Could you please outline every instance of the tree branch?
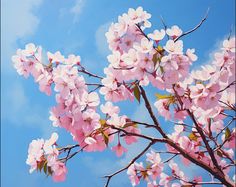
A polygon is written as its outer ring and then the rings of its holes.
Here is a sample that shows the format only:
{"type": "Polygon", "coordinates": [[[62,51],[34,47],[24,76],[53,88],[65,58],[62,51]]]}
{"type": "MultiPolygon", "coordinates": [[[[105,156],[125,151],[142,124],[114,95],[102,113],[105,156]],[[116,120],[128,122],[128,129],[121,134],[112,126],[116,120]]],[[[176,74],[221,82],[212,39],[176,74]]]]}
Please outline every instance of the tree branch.
{"type": "Polygon", "coordinates": [[[210,8],[208,8],[204,17],[200,22],[198,25],[197,25],[192,29],[186,32],[185,32],[181,35],[177,37],[174,41],[175,42],[184,36],[189,34],[193,32],[199,28],[207,18],[210,8]]]}
{"type": "Polygon", "coordinates": [[[88,75],[89,76],[100,79],[103,79],[103,77],[96,75],[92,73],[91,73],[84,68],[84,67],[80,65],[78,65],[82,68],[77,71],[83,73],[84,73],[88,75]]]}
{"type": "Polygon", "coordinates": [[[103,177],[106,178],[107,178],[106,185],[105,183],[104,187],[108,187],[110,181],[112,177],[122,172],[127,169],[138,159],[154,144],[155,144],[155,141],[151,141],[146,148],[142,151],[135,157],[129,162],[129,164],[117,171],[109,175],[103,177]]]}
{"type": "Polygon", "coordinates": [[[153,121],[156,126],[156,128],[159,132],[164,138],[167,138],[167,136],[164,132],[160,126],[160,125],[154,114],[152,110],[152,108],[147,97],[144,89],[140,86],[139,87],[141,92],[140,92],[144,100],[145,104],[146,107],[149,113],[149,114],[153,121]]]}

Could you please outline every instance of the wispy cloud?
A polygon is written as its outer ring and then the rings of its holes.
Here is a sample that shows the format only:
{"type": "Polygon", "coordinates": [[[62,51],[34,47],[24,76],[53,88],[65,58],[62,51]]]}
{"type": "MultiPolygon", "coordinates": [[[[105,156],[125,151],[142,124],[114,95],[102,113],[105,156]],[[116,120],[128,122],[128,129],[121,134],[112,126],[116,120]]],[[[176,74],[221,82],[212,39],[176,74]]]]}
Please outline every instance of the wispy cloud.
{"type": "Polygon", "coordinates": [[[75,4],[70,10],[70,12],[74,15],[74,19],[73,21],[74,23],[78,22],[79,18],[80,13],[81,14],[84,7],[86,3],[86,0],[76,0],[75,4]]]}
{"type": "MultiPolygon", "coordinates": [[[[212,63],[215,59],[215,53],[219,52],[220,50],[223,46],[223,41],[227,39],[228,37],[228,35],[223,36],[222,38],[218,38],[215,42],[214,46],[212,47],[207,51],[206,50],[205,56],[207,56],[207,59],[201,63],[199,65],[199,61],[194,62],[193,65],[192,70],[197,70],[201,67],[199,66],[209,65],[207,64],[212,64],[212,63]]],[[[232,38],[236,36],[233,36],[235,35],[231,36],[232,38]]]]}
{"type": "Polygon", "coordinates": [[[3,108],[1,116],[3,121],[12,123],[12,124],[20,126],[23,126],[40,129],[44,137],[48,137],[51,133],[52,132],[56,130],[56,129],[51,126],[48,118],[48,114],[47,110],[45,110],[40,106],[33,103],[29,99],[29,98],[24,91],[25,89],[20,82],[15,82],[14,84],[8,87],[8,91],[5,92],[1,95],[4,99],[2,103],[3,108]]]}
{"type": "Polygon", "coordinates": [[[2,55],[1,59],[3,66],[3,71],[10,71],[11,67],[9,66],[10,62],[10,56],[14,53],[16,48],[17,48],[17,40],[20,39],[24,38],[33,34],[36,30],[40,22],[40,19],[36,16],[34,12],[39,8],[42,3],[43,0],[21,0],[21,1],[17,3],[16,1],[12,0],[3,0],[1,9],[2,13],[1,12],[2,18],[1,17],[2,23],[2,34],[1,32],[2,39],[1,43],[2,47],[2,51],[3,57],[2,55]]]}
{"type": "Polygon", "coordinates": [[[2,5],[2,34],[1,32],[2,39],[1,43],[2,47],[2,54],[1,58],[2,64],[2,71],[4,75],[3,80],[3,88],[1,95],[3,99],[1,106],[3,109],[1,113],[2,115],[2,119],[5,123],[9,123],[16,125],[21,125],[41,130],[43,136],[48,136],[54,129],[50,126],[50,122],[48,119],[48,111],[42,108],[40,105],[34,104],[31,102],[25,91],[26,90],[20,80],[16,78],[16,74],[11,61],[11,57],[15,52],[18,47],[19,40],[23,40],[33,35],[37,29],[40,22],[40,18],[36,16],[35,12],[42,4],[43,0],[23,0],[19,3],[17,3],[13,0],[3,0],[2,5]],[[6,84],[6,81],[11,82],[11,84],[6,84]]]}
{"type": "Polygon", "coordinates": [[[110,53],[108,46],[107,40],[105,36],[105,34],[108,30],[110,25],[111,25],[111,22],[108,22],[104,24],[100,26],[99,26],[95,34],[95,36],[96,46],[98,51],[101,55],[106,56],[110,53]]]}

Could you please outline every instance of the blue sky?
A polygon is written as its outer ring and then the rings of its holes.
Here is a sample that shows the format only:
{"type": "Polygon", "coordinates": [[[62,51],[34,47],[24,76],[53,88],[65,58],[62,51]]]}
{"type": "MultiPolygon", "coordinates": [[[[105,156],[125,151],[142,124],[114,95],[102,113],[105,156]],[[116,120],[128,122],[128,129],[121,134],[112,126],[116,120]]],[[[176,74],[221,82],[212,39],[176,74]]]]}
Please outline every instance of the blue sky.
{"type": "MultiPolygon", "coordinates": [[[[151,30],[163,28],[159,18],[161,14],[167,25],[171,26],[177,24],[185,31],[197,25],[209,6],[210,12],[207,20],[199,30],[184,38],[185,46],[196,49],[199,60],[194,64],[194,68],[208,62],[211,57],[211,53],[218,47],[220,42],[228,35],[231,25],[235,23],[235,1],[200,0],[196,1],[179,0],[117,1],[101,0],[97,1],[87,0],[70,0],[66,1],[50,0],[1,0],[1,15],[1,109],[1,187],[8,187],[69,187],[73,186],[84,187],[100,187],[105,181],[100,177],[121,167],[144,146],[146,142],[140,142],[138,146],[132,146],[130,152],[119,160],[109,149],[102,153],[82,153],[68,163],[69,172],[67,179],[64,183],[53,183],[50,178],[46,178],[43,174],[35,173],[30,175],[28,171],[29,167],[25,164],[28,146],[32,139],[43,137],[48,139],[52,131],[57,131],[60,137],[59,144],[64,145],[72,143],[71,136],[62,129],[53,128],[49,120],[49,108],[55,104],[54,97],[48,97],[38,91],[38,87],[31,78],[26,80],[18,75],[13,68],[11,58],[17,48],[22,48],[27,43],[32,42],[52,52],[59,50],[65,55],[73,53],[81,56],[83,64],[90,70],[99,74],[103,73],[103,69],[107,64],[106,56],[109,52],[104,34],[112,21],[116,21],[118,15],[127,12],[128,8],[141,6],[152,15],[151,21],[153,26],[151,30]]],[[[140,106],[135,102],[131,108],[121,102],[120,106],[124,108],[122,113],[126,113],[136,119],[149,121],[147,114],[142,103],[140,106]]],[[[126,174],[122,174],[111,180],[111,187],[131,186],[126,174]]],[[[156,92],[149,88],[149,96],[156,92]]],[[[191,173],[198,172],[193,166],[191,173]]]]}

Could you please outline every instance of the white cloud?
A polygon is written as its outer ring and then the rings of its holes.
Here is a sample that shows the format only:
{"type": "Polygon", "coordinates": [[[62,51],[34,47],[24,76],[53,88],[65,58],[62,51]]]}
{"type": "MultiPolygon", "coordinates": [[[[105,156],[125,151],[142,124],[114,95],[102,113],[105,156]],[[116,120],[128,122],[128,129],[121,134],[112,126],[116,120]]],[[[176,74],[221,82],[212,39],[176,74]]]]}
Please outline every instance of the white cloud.
{"type": "Polygon", "coordinates": [[[75,4],[70,10],[71,13],[74,14],[74,18],[73,22],[75,23],[78,22],[79,18],[80,13],[81,14],[86,2],[86,0],[76,0],[76,3],[75,4]]]}
{"type": "Polygon", "coordinates": [[[108,47],[108,44],[106,39],[105,34],[108,30],[110,25],[111,25],[111,22],[108,22],[100,26],[99,27],[96,32],[95,35],[96,46],[98,51],[101,55],[106,56],[110,53],[110,51],[108,47]]]}
{"type": "Polygon", "coordinates": [[[1,42],[2,48],[2,52],[3,56],[1,57],[1,61],[4,62],[3,65],[3,70],[6,71],[12,70],[11,66],[8,66],[11,64],[10,59],[11,55],[14,54],[15,51],[17,47],[16,43],[18,39],[21,39],[31,35],[35,32],[38,26],[40,21],[38,17],[34,14],[34,11],[38,9],[41,4],[43,0],[22,0],[19,2],[14,1],[16,0],[3,0],[1,6],[2,4],[1,11],[1,18],[2,24],[1,22],[2,29],[1,36],[2,40],[1,42]]]}
{"type": "MultiPolygon", "coordinates": [[[[200,69],[200,66],[203,66],[213,64],[211,63],[215,60],[215,56],[214,58],[215,53],[220,52],[220,51],[223,46],[223,41],[227,39],[228,37],[228,35],[223,36],[222,38],[218,38],[215,43],[214,46],[207,51],[206,50],[205,56],[209,57],[207,59],[207,60],[199,64],[199,61],[195,61],[197,62],[193,63],[192,70],[196,70],[200,69]]],[[[230,37],[232,38],[236,36],[234,36],[234,35],[230,37]]]]}
{"type": "Polygon", "coordinates": [[[14,84],[8,87],[6,92],[4,92],[2,96],[4,99],[2,103],[0,104],[5,108],[1,111],[2,115],[2,119],[10,122],[14,124],[14,125],[30,127],[31,128],[36,128],[42,131],[43,137],[48,137],[51,133],[52,132],[56,130],[56,129],[52,127],[50,122],[48,118],[48,111],[30,101],[25,93],[25,89],[20,82],[15,82],[14,84]]]}
{"type": "Polygon", "coordinates": [[[17,44],[18,40],[26,39],[28,37],[32,36],[35,32],[40,23],[40,19],[35,15],[35,11],[39,8],[43,1],[44,0],[22,0],[18,3],[14,0],[3,0],[2,3],[1,11],[2,30],[1,35],[2,39],[1,43],[2,49],[2,54],[1,59],[2,63],[3,83],[7,82],[7,81],[12,83],[8,84],[4,84],[3,89],[1,95],[4,99],[0,106],[3,108],[2,112],[2,119],[15,125],[21,125],[33,128],[37,128],[41,130],[43,136],[47,136],[51,133],[53,129],[50,125],[48,118],[48,111],[42,108],[41,106],[33,104],[29,99],[25,93],[25,89],[20,81],[16,81],[16,73],[12,65],[11,57],[15,52],[18,47],[17,44]]]}

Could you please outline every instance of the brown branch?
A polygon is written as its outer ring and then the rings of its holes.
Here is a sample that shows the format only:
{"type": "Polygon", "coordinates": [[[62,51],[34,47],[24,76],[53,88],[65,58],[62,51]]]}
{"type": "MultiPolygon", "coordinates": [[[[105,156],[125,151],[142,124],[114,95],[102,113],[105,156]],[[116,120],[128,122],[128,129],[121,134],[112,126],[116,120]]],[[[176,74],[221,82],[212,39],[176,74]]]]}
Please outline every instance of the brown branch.
{"type": "Polygon", "coordinates": [[[204,17],[200,22],[198,25],[197,25],[192,29],[186,32],[185,32],[176,38],[174,41],[175,42],[184,36],[189,34],[193,32],[199,28],[203,23],[205,21],[206,21],[210,8],[208,8],[204,17]]]}
{"type": "Polygon", "coordinates": [[[90,86],[96,86],[103,87],[104,85],[97,83],[85,83],[85,85],[90,86]]]}
{"type": "Polygon", "coordinates": [[[230,28],[230,30],[229,35],[227,39],[230,40],[232,34],[233,28],[233,23],[230,28]]]}
{"type": "MultiPolygon", "coordinates": [[[[133,119],[130,123],[136,123],[136,124],[139,124],[145,126],[146,128],[155,128],[156,126],[155,125],[152,125],[144,122],[134,121],[133,119]]],[[[128,123],[129,123],[129,122],[128,123]]]]}
{"type": "MultiPolygon", "coordinates": [[[[67,162],[68,160],[72,158],[77,154],[80,152],[82,152],[84,148],[88,146],[86,143],[86,145],[82,147],[82,148],[70,155],[68,153],[66,157],[59,159],[61,161],[67,162]]],[[[72,149],[69,149],[69,153],[71,150],[72,149]]]]}
{"type": "Polygon", "coordinates": [[[236,120],[236,117],[233,117],[223,129],[217,134],[215,138],[217,139],[222,132],[228,127],[231,125],[234,120],[236,120]]]}
{"type": "MultiPolygon", "coordinates": [[[[162,16],[160,14],[160,18],[163,25],[164,27],[165,32],[167,30],[167,26],[162,16]]],[[[168,38],[169,40],[169,36],[167,34],[168,38]]]]}
{"type": "MultiPolygon", "coordinates": [[[[206,138],[206,137],[203,130],[202,129],[199,125],[192,112],[188,109],[187,112],[190,117],[194,123],[196,128],[202,139],[211,158],[214,165],[217,169],[219,173],[219,175],[225,176],[224,175],[224,174],[219,165],[214,154],[214,152],[210,146],[207,139],[206,138]]],[[[182,107],[183,103],[181,99],[175,89],[173,85],[173,89],[178,101],[182,107]]]]}
{"type": "Polygon", "coordinates": [[[103,79],[103,77],[96,75],[92,73],[91,73],[84,68],[84,67],[80,65],[78,65],[82,68],[77,71],[83,73],[84,73],[88,75],[89,76],[100,79],[103,79]]]}
{"type": "Polygon", "coordinates": [[[220,100],[219,101],[219,102],[227,106],[232,110],[236,111],[236,107],[232,106],[229,104],[220,100]]]}
{"type": "Polygon", "coordinates": [[[175,153],[175,154],[171,156],[171,157],[164,161],[162,162],[165,163],[166,163],[173,159],[178,155],[179,155],[179,153],[175,153]]]}
{"type": "Polygon", "coordinates": [[[136,25],[137,27],[143,36],[146,37],[150,42],[150,39],[143,31],[137,23],[136,25]]]}
{"type": "Polygon", "coordinates": [[[194,123],[198,132],[200,135],[204,143],[209,154],[211,158],[213,163],[220,173],[224,176],[223,172],[217,161],[213,151],[210,146],[207,139],[206,138],[205,134],[204,133],[196,120],[194,116],[190,111],[191,110],[187,110],[188,113],[190,117],[194,123]]]}
{"type": "Polygon", "coordinates": [[[146,148],[142,151],[135,157],[129,162],[129,164],[117,171],[109,175],[104,176],[104,178],[107,178],[106,185],[105,183],[104,187],[108,187],[110,181],[112,177],[126,170],[127,169],[138,159],[154,144],[155,144],[155,141],[151,141],[146,148]]]}
{"type": "Polygon", "coordinates": [[[162,142],[166,142],[165,139],[161,139],[155,138],[141,134],[134,133],[130,132],[128,132],[124,129],[116,127],[112,125],[109,125],[109,127],[111,127],[113,129],[123,132],[125,135],[130,136],[134,136],[149,140],[150,141],[162,142]]]}
{"type": "Polygon", "coordinates": [[[170,139],[167,139],[167,143],[172,147],[176,149],[182,156],[189,160],[193,163],[203,168],[210,173],[216,178],[222,182],[222,184],[226,184],[225,185],[230,187],[234,187],[233,181],[232,183],[229,179],[227,179],[218,172],[217,171],[215,168],[213,168],[207,164],[203,162],[203,161],[188,154],[187,151],[178,146],[177,144],[170,139]]]}
{"type": "Polygon", "coordinates": [[[189,184],[191,184],[195,186],[198,185],[204,185],[211,184],[209,185],[219,184],[223,184],[220,182],[212,181],[200,182],[188,181],[181,178],[175,174],[173,176],[174,178],[189,184]]]}
{"type": "Polygon", "coordinates": [[[223,89],[217,92],[218,93],[222,92],[227,89],[231,86],[236,84],[236,81],[231,82],[228,86],[227,86],[223,89]]]}
{"type": "Polygon", "coordinates": [[[144,89],[140,86],[139,85],[140,91],[140,92],[144,100],[145,104],[146,107],[149,113],[149,114],[153,121],[156,126],[156,128],[163,137],[163,138],[167,138],[167,136],[164,132],[160,126],[160,125],[152,110],[152,108],[147,97],[144,89]]]}

